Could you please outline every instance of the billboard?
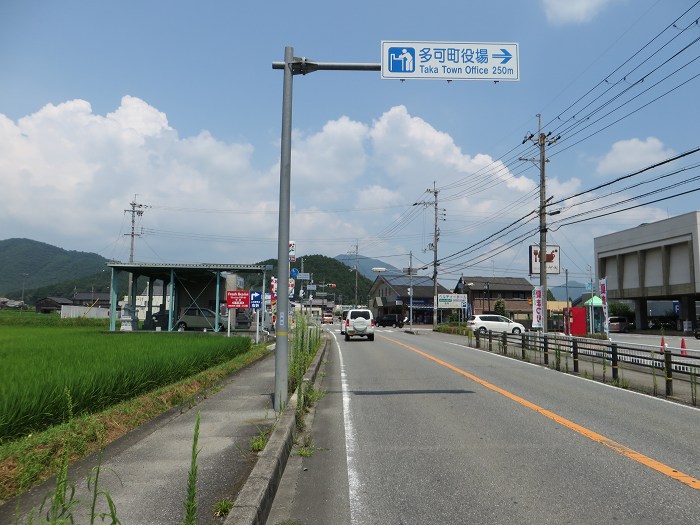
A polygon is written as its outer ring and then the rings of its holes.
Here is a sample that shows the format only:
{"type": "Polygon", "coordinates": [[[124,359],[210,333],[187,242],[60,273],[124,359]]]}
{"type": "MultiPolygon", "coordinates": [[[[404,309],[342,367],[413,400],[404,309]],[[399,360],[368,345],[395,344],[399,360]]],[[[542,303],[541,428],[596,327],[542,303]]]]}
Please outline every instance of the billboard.
{"type": "Polygon", "coordinates": [[[455,309],[464,308],[467,306],[468,298],[468,294],[438,294],[438,299],[437,303],[439,309],[455,309]]]}
{"type": "MultiPolygon", "coordinates": [[[[547,245],[545,254],[546,258],[546,274],[560,274],[560,247],[556,245],[547,245]]],[[[540,270],[540,249],[539,245],[530,245],[529,250],[529,274],[539,274],[540,270]]]]}
{"type": "Polygon", "coordinates": [[[228,290],[226,293],[227,304],[227,308],[250,308],[250,290],[228,290]]]}

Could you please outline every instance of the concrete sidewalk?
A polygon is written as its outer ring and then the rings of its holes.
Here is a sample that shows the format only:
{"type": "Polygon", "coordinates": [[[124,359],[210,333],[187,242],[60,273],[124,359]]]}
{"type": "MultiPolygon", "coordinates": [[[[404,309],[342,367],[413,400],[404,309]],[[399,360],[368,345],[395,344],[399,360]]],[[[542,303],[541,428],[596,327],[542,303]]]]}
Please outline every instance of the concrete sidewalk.
{"type": "MultiPolygon", "coordinates": [[[[223,381],[218,391],[189,408],[171,410],[107,446],[103,454],[99,485],[108,492],[116,506],[118,519],[125,525],[176,525],[183,521],[187,479],[190,466],[196,416],[200,412],[200,420],[197,493],[198,497],[198,525],[222,523],[222,519],[213,516],[214,503],[226,498],[232,501],[248,478],[258,458],[251,451],[251,441],[259,432],[272,426],[276,415],[273,408],[274,376],[274,351],[266,356],[223,381]]],[[[87,488],[87,478],[92,468],[97,465],[98,457],[93,454],[69,470],[69,480],[76,486],[76,497],[82,502],[73,512],[77,524],[89,523],[91,495],[87,488]]],[[[19,524],[25,524],[31,509],[38,509],[46,495],[53,491],[53,479],[19,497],[19,524]]],[[[11,501],[0,507],[0,524],[14,524],[18,501],[11,501]]],[[[108,512],[104,498],[99,498],[98,512],[108,512]]],[[[43,516],[35,515],[34,522],[43,516]]]]}

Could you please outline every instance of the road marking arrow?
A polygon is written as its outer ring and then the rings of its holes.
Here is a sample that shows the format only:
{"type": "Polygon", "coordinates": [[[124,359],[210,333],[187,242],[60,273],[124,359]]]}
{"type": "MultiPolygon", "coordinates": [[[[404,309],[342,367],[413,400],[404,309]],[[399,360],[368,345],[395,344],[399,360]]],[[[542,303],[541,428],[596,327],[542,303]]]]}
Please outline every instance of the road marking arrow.
{"type": "Polygon", "coordinates": [[[507,50],[503,48],[501,48],[501,54],[494,54],[491,56],[495,59],[503,59],[500,64],[504,64],[506,63],[512,58],[512,54],[507,50]]]}

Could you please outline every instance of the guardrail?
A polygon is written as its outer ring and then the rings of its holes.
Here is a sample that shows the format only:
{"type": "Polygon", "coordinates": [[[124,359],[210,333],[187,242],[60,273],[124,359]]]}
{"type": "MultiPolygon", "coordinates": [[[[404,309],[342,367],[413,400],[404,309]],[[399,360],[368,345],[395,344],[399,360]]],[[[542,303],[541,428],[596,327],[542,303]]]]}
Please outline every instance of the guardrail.
{"type": "Polygon", "coordinates": [[[564,366],[566,372],[572,371],[576,374],[591,372],[595,379],[595,365],[600,364],[602,371],[602,379],[606,382],[606,374],[609,367],[613,383],[621,384],[620,369],[649,374],[653,379],[653,394],[657,396],[657,373],[665,382],[665,396],[674,397],[674,379],[688,383],[691,404],[697,405],[697,378],[700,373],[700,352],[681,348],[616,342],[600,339],[593,339],[532,331],[519,334],[490,331],[486,334],[475,333],[475,346],[480,349],[483,343],[485,349],[529,361],[534,359],[560,372],[564,366]],[[583,362],[587,363],[586,370],[581,372],[583,362]],[[572,360],[573,370],[569,369],[569,360],[572,360]]]}

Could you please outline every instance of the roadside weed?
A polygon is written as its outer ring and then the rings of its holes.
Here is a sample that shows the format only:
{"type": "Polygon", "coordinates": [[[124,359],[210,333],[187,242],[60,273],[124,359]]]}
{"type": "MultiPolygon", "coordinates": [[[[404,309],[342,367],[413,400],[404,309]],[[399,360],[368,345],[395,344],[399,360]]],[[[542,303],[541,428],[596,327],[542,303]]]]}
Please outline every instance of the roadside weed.
{"type": "Polygon", "coordinates": [[[190,469],[188,474],[186,498],[184,504],[185,516],[182,525],[196,525],[197,505],[197,495],[196,488],[198,467],[197,462],[197,458],[199,453],[198,446],[200,419],[200,413],[198,410],[194,431],[194,435],[192,448],[190,469]]]}
{"type": "Polygon", "coordinates": [[[272,427],[262,429],[258,426],[258,432],[251,440],[251,450],[254,452],[261,452],[266,446],[270,436],[272,432],[272,427]]]}
{"type": "Polygon", "coordinates": [[[233,507],[233,502],[226,498],[218,501],[214,506],[213,510],[214,516],[219,517],[224,517],[229,514],[233,507]]]}

